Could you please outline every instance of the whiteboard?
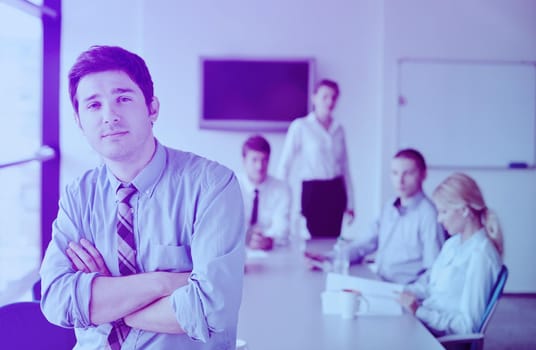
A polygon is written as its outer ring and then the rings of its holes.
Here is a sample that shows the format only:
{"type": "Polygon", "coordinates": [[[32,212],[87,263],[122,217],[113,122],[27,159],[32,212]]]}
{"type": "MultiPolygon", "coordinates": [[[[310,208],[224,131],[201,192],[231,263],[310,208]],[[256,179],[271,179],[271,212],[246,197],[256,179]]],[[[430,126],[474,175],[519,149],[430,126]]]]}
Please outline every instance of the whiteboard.
{"type": "Polygon", "coordinates": [[[536,69],[533,62],[526,63],[420,60],[401,60],[399,64],[399,93],[397,131],[397,144],[399,148],[413,147],[421,151],[430,167],[504,168],[516,163],[532,167],[536,162],[536,69]]]}

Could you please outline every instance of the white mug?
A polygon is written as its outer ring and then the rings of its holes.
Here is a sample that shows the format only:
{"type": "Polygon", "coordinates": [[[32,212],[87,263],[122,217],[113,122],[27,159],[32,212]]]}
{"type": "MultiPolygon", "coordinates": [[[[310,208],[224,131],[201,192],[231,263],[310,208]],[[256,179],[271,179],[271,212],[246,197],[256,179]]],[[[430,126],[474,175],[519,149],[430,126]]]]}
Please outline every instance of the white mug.
{"type": "Polygon", "coordinates": [[[367,300],[357,291],[344,289],[339,292],[339,296],[340,314],[343,319],[351,319],[360,313],[367,312],[369,304],[367,300]]]}

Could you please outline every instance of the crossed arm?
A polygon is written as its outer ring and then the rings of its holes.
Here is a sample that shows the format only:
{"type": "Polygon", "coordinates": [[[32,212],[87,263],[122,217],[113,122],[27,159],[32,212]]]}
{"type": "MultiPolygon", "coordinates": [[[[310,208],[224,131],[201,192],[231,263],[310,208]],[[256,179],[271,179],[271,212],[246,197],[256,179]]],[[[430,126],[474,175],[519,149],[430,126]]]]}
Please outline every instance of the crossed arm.
{"type": "Polygon", "coordinates": [[[187,284],[189,273],[155,272],[142,273],[126,276],[112,277],[99,251],[86,239],[82,239],[79,243],[73,242],[69,243],[66,253],[73,265],[74,269],[85,273],[98,272],[99,276],[95,278],[91,287],[91,297],[89,311],[91,321],[94,325],[110,322],[123,318],[126,324],[132,327],[149,331],[163,333],[184,333],[174,314],[170,296],[176,289],[187,284]]]}

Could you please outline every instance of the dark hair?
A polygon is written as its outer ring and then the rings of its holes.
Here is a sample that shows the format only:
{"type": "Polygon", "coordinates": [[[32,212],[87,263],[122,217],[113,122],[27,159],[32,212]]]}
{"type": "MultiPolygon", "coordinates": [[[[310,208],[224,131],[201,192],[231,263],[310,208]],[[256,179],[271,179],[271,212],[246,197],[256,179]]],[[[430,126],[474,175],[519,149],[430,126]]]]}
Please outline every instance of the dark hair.
{"type": "Polygon", "coordinates": [[[114,46],[92,46],[90,49],[80,54],[68,74],[69,82],[69,91],[72,104],[76,112],[78,112],[79,102],[77,99],[76,94],[79,82],[85,76],[89,74],[106,71],[120,71],[124,72],[136,83],[143,93],[147,107],[152,102],[154,95],[153,81],[144,60],[139,56],[120,47],[114,46]]]}
{"type": "Polygon", "coordinates": [[[253,135],[248,138],[244,143],[242,147],[242,156],[245,157],[247,152],[247,151],[252,150],[256,151],[261,152],[270,156],[270,154],[271,150],[270,145],[266,139],[263,136],[259,135],[253,135]]]}
{"type": "Polygon", "coordinates": [[[334,90],[336,94],[336,96],[339,96],[339,92],[340,92],[339,88],[338,83],[332,80],[327,79],[323,79],[319,81],[318,81],[315,86],[314,89],[314,93],[316,93],[322,85],[330,88],[334,90]]]}
{"type": "Polygon", "coordinates": [[[407,149],[403,149],[398,151],[395,155],[394,158],[403,158],[413,160],[421,172],[425,172],[427,168],[427,166],[424,158],[422,154],[418,151],[414,149],[408,148],[407,149]]]}

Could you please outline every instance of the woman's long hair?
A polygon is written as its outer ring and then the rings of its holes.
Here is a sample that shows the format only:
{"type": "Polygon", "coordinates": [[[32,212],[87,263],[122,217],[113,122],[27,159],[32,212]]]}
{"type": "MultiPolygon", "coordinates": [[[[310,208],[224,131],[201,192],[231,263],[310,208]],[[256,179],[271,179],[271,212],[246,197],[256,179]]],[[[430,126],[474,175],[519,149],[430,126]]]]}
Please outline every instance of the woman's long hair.
{"type": "Polygon", "coordinates": [[[484,200],[481,190],[475,180],[463,173],[454,173],[448,177],[438,185],[433,194],[433,198],[439,198],[452,205],[457,206],[467,206],[473,215],[479,219],[486,229],[489,239],[491,240],[501,257],[503,253],[503,241],[502,230],[496,213],[488,208],[484,200]]]}

